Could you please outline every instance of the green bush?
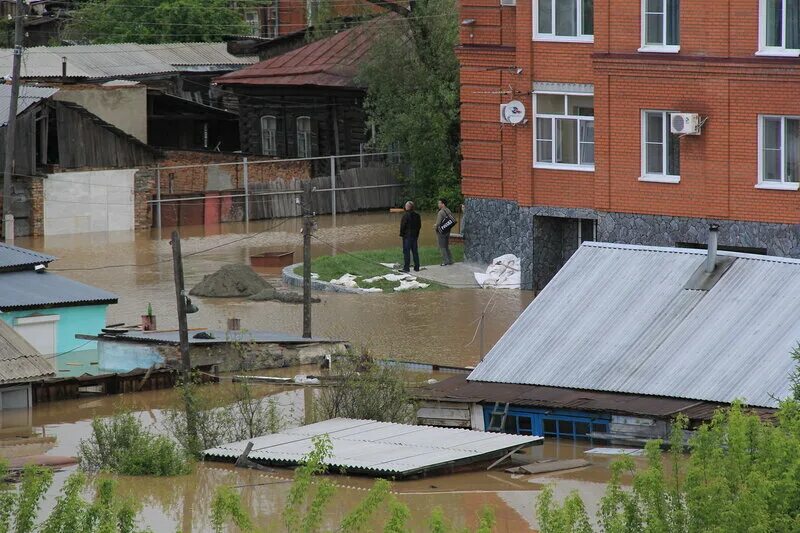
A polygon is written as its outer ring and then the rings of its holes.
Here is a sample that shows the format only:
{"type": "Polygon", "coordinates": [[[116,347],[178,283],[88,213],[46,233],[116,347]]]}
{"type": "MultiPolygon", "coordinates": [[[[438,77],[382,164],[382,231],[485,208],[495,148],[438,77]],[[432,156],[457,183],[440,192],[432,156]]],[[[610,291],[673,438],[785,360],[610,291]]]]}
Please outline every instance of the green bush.
{"type": "Polygon", "coordinates": [[[81,441],[79,447],[79,461],[82,469],[89,471],[103,470],[118,474],[138,476],[143,475],[166,476],[181,475],[189,472],[190,465],[187,457],[174,442],[164,436],[156,435],[147,430],[131,413],[121,413],[106,419],[94,419],[92,423],[92,435],[87,439],[81,441]]]}

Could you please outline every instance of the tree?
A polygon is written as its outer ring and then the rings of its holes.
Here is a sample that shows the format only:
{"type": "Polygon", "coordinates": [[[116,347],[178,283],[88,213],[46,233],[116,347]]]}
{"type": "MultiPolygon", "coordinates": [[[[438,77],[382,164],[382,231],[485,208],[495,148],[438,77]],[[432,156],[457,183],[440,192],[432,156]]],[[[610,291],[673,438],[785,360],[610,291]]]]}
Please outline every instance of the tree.
{"type": "Polygon", "coordinates": [[[418,0],[407,16],[385,16],[372,23],[380,26],[380,33],[360,71],[359,80],[367,89],[365,107],[369,118],[378,131],[378,144],[382,149],[399,148],[414,170],[407,182],[408,194],[421,208],[433,208],[438,197],[446,197],[450,206],[460,204],[459,123],[459,71],[454,49],[458,41],[458,7],[455,0],[418,0]]]}
{"type": "Polygon", "coordinates": [[[90,0],[80,3],[72,13],[64,35],[71,40],[93,44],[130,42],[143,43],[194,42],[219,41],[226,35],[247,33],[248,29],[241,12],[230,8],[228,0],[90,0]]]}

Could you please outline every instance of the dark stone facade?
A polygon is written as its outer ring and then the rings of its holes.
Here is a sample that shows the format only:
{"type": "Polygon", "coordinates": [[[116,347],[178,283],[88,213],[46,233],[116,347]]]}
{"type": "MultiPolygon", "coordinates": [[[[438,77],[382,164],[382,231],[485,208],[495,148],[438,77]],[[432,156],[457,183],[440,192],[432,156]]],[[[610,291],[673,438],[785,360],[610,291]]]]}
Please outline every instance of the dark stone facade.
{"type": "Polygon", "coordinates": [[[800,258],[800,225],[647,215],[596,211],[592,210],[541,206],[521,207],[515,202],[506,200],[467,198],[463,227],[467,261],[485,263],[502,254],[513,253],[522,259],[522,288],[539,290],[544,287],[578,247],[578,225],[580,219],[597,219],[596,236],[597,241],[654,246],[705,245],[710,223],[716,223],[720,225],[719,242],[720,248],[731,247],[778,256],[800,258]]]}

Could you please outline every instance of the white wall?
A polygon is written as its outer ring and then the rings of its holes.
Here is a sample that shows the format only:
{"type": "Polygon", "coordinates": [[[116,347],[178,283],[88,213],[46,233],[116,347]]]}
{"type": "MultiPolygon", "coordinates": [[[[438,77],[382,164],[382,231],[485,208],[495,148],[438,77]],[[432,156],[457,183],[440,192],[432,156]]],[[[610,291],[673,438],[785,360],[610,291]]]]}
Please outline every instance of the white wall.
{"type": "Polygon", "coordinates": [[[114,231],[125,231],[134,229],[134,176],[138,169],[121,169],[50,174],[44,181],[44,235],[51,235],[114,231]]]}

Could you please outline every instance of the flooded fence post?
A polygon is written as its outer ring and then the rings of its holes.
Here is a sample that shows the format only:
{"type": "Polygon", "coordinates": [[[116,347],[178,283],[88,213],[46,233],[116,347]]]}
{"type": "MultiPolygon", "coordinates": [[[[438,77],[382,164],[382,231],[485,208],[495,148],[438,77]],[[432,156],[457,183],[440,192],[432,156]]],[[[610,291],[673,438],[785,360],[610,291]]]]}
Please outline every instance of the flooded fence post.
{"type": "Polygon", "coordinates": [[[244,156],[243,161],[243,171],[244,193],[245,196],[244,201],[244,212],[246,228],[249,224],[250,220],[250,213],[249,190],[249,173],[248,158],[244,156]]]}
{"type": "Polygon", "coordinates": [[[156,197],[157,200],[156,207],[157,227],[159,231],[159,239],[162,225],[162,216],[161,193],[161,171],[160,167],[157,167],[156,172],[156,186],[157,184],[156,197]]]}
{"type": "Polygon", "coordinates": [[[336,160],[335,156],[330,156],[330,170],[331,192],[331,212],[333,220],[335,227],[336,214],[337,210],[336,201],[336,160]]]}

